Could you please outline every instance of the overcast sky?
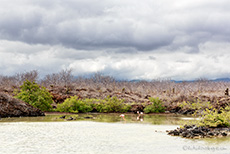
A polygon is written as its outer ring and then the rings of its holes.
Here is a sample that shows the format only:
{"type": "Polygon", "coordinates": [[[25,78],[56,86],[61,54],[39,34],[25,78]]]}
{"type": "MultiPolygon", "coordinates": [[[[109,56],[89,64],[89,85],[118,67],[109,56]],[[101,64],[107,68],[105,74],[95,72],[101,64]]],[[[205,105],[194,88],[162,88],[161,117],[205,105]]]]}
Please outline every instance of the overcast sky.
{"type": "Polygon", "coordinates": [[[168,78],[178,80],[186,80],[202,78],[206,78],[211,79],[223,77],[230,77],[230,0],[142,0],[41,0],[0,0],[0,75],[13,75],[17,73],[32,70],[38,70],[39,74],[43,76],[50,73],[58,72],[63,69],[73,69],[74,75],[83,75],[98,72],[121,79],[147,79],[168,78]]]}

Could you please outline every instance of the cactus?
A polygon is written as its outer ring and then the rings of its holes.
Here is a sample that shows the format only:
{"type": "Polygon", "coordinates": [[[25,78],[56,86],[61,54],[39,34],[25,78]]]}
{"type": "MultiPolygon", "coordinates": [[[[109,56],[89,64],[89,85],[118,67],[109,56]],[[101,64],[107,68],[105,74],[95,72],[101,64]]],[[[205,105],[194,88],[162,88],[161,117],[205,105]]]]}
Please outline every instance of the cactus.
{"type": "Polygon", "coordinates": [[[229,96],[229,91],[228,87],[225,91],[225,95],[228,96],[229,96]]]}

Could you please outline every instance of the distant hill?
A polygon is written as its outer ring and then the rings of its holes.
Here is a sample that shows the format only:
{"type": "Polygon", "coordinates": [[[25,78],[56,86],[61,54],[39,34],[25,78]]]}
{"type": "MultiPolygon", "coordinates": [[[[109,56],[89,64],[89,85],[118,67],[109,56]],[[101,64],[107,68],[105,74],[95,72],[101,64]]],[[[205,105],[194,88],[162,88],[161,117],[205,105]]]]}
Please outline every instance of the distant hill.
{"type": "MultiPolygon", "coordinates": [[[[230,78],[218,78],[216,79],[210,80],[208,81],[219,82],[230,82],[230,78]]],[[[177,83],[186,82],[194,82],[198,80],[183,80],[185,81],[179,80],[171,80],[177,83]]]]}
{"type": "Polygon", "coordinates": [[[214,80],[210,80],[212,81],[217,82],[223,81],[226,82],[230,82],[230,78],[218,78],[214,80]]]}
{"type": "MultiPolygon", "coordinates": [[[[218,78],[216,79],[210,80],[208,81],[219,82],[230,82],[230,78],[218,78]]],[[[176,83],[187,82],[194,82],[198,80],[169,80],[176,83]]],[[[140,80],[136,79],[138,80],[130,80],[130,82],[139,82],[144,80],[140,80]]]]}
{"type": "MultiPolygon", "coordinates": [[[[120,82],[124,81],[138,83],[138,82],[145,81],[149,82],[152,80],[137,79],[130,80],[126,79],[115,79],[115,81],[120,82]]],[[[177,83],[186,82],[194,82],[198,80],[167,80],[161,79],[163,80],[158,79],[160,80],[155,80],[158,81],[169,81],[177,83]]],[[[208,81],[219,82],[230,82],[230,78],[219,78],[210,80],[208,81]]],[[[86,75],[81,77],[85,78],[89,78],[93,76],[87,75],[86,75]]],[[[78,78],[78,76],[73,76],[76,78],[78,78]]]]}

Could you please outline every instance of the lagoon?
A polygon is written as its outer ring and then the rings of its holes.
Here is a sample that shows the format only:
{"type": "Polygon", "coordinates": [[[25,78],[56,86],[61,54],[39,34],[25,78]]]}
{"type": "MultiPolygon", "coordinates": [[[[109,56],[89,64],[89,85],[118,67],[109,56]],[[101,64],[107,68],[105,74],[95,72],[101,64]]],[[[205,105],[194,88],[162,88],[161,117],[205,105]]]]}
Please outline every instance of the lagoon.
{"type": "Polygon", "coordinates": [[[141,118],[137,118],[137,115],[133,114],[125,114],[125,121],[117,114],[78,114],[76,115],[67,115],[66,119],[71,116],[77,120],[69,121],[59,118],[63,115],[48,115],[44,117],[4,118],[0,120],[0,153],[8,154],[17,153],[43,153],[78,154],[98,154],[108,154],[112,153],[127,154],[143,153],[150,154],[171,153],[175,154],[208,153],[221,153],[225,154],[230,153],[230,137],[222,138],[196,139],[188,139],[167,135],[166,130],[170,130],[174,129],[186,121],[193,120],[193,118],[179,115],[145,115],[141,118]]]}

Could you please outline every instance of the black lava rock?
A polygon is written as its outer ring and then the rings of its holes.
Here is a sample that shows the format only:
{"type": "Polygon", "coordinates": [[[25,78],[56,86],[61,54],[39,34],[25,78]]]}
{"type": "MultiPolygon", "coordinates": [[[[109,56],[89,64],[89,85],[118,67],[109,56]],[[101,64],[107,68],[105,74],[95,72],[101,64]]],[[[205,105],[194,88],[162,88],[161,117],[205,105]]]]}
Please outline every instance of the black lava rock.
{"type": "Polygon", "coordinates": [[[198,127],[194,125],[185,125],[184,128],[178,128],[174,130],[168,131],[168,135],[179,136],[185,137],[188,138],[196,138],[213,137],[221,136],[223,137],[228,136],[229,132],[230,134],[230,129],[228,128],[213,128],[211,129],[207,127],[201,126],[198,127]]]}
{"type": "Polygon", "coordinates": [[[60,119],[65,119],[66,116],[64,115],[65,116],[61,116],[60,119]]]}
{"type": "Polygon", "coordinates": [[[67,120],[70,121],[75,119],[73,117],[69,117],[67,120]]]}

